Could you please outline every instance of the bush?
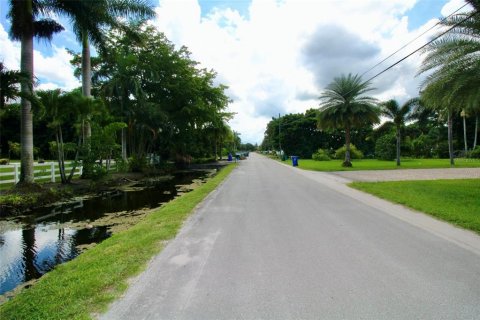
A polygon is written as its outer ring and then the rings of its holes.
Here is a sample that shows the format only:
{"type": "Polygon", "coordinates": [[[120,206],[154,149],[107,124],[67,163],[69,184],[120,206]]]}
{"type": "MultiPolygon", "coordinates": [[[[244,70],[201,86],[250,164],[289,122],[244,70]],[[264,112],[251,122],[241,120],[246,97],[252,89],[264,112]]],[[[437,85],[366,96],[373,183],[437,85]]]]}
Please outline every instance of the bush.
{"type": "MultiPolygon", "coordinates": [[[[352,144],[350,144],[350,158],[353,159],[362,159],[364,156],[362,152],[356,148],[356,146],[352,144]]],[[[335,158],[338,159],[344,159],[345,157],[346,150],[346,146],[342,146],[342,147],[336,150],[335,153],[335,158]]]]}
{"type": "Polygon", "coordinates": [[[312,159],[316,161],[327,161],[331,160],[330,156],[328,154],[325,150],[322,149],[318,149],[313,155],[312,153],[312,159]]]}
{"type": "Polygon", "coordinates": [[[396,157],[396,138],[394,134],[387,134],[377,139],[375,147],[375,153],[376,159],[381,160],[394,160],[396,157]]]}
{"type": "Polygon", "coordinates": [[[92,168],[92,170],[90,174],[89,173],[89,178],[94,181],[98,181],[102,179],[107,176],[108,172],[107,172],[106,168],[98,164],[94,164],[92,168]]]}
{"type": "Polygon", "coordinates": [[[421,134],[421,135],[412,141],[412,155],[417,158],[427,158],[431,157],[432,143],[431,139],[427,136],[423,134],[421,134]]]}
{"type": "Polygon", "coordinates": [[[145,157],[140,156],[134,156],[129,159],[129,165],[130,171],[135,172],[142,172],[146,169],[147,165],[147,161],[145,157]]]}
{"type": "Polygon", "coordinates": [[[0,165],[8,165],[9,163],[9,159],[2,158],[4,159],[0,159],[0,165]]]}
{"type": "Polygon", "coordinates": [[[470,150],[469,157],[474,158],[480,159],[480,146],[476,146],[476,148],[471,151],[470,150]]]}

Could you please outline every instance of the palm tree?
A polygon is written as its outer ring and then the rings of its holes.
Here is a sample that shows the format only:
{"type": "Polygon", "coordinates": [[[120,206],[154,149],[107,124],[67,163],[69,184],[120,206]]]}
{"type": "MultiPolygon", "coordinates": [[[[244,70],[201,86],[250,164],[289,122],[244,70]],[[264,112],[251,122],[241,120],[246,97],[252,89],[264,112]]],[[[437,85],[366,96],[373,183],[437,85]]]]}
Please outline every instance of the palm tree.
{"type": "Polygon", "coordinates": [[[62,31],[63,27],[51,19],[45,19],[35,20],[39,15],[46,12],[48,8],[45,4],[38,0],[10,0],[10,9],[8,15],[11,21],[10,36],[15,40],[21,40],[21,56],[20,71],[26,76],[21,83],[21,91],[22,95],[21,102],[21,169],[20,182],[29,184],[34,182],[33,151],[33,128],[31,104],[30,99],[33,95],[33,77],[34,73],[33,56],[33,37],[51,40],[53,34],[62,31]]]}
{"type": "Polygon", "coordinates": [[[451,121],[453,112],[458,112],[465,108],[478,108],[480,101],[480,94],[478,90],[478,75],[480,71],[480,15],[479,17],[480,0],[465,0],[475,9],[469,12],[457,14],[441,22],[448,27],[453,27],[449,34],[433,42],[424,49],[426,54],[419,73],[432,72],[422,84],[422,95],[430,106],[447,114],[449,133],[449,143],[450,163],[454,165],[451,121]]]}
{"type": "Polygon", "coordinates": [[[1,61],[0,64],[0,109],[3,109],[5,106],[7,101],[15,99],[21,96],[21,93],[18,86],[22,81],[28,81],[28,76],[20,71],[14,70],[8,70],[1,61]]]}
{"type": "Polygon", "coordinates": [[[413,98],[404,103],[401,107],[397,101],[392,99],[381,104],[381,114],[386,117],[392,120],[391,123],[395,124],[396,132],[396,160],[397,166],[400,166],[400,157],[401,135],[401,131],[404,126],[406,121],[410,118],[412,107],[418,104],[419,98],[413,98]]]}
{"type": "Polygon", "coordinates": [[[450,90],[452,84],[455,80],[455,78],[448,79],[441,79],[427,85],[421,93],[421,98],[427,105],[430,108],[438,111],[440,115],[447,118],[448,136],[448,141],[450,163],[453,167],[454,163],[453,136],[453,125],[452,118],[454,113],[460,111],[461,107],[460,108],[461,103],[453,100],[450,90]]]}
{"type": "Polygon", "coordinates": [[[379,111],[376,105],[378,101],[374,98],[369,96],[364,95],[372,89],[369,82],[363,82],[361,76],[349,74],[348,76],[343,75],[334,79],[323,92],[319,99],[321,100],[318,122],[320,128],[329,130],[336,129],[345,129],[345,144],[346,148],[345,159],[342,166],[347,167],[351,167],[350,150],[351,130],[355,128],[360,128],[366,125],[379,122],[379,111]]]}
{"type": "MultiPolygon", "coordinates": [[[[55,7],[54,11],[60,14],[68,16],[72,23],[73,30],[78,40],[82,45],[82,91],[85,96],[91,97],[91,70],[90,47],[90,42],[101,49],[104,42],[104,30],[111,27],[126,28],[117,18],[121,17],[130,18],[139,18],[141,19],[153,17],[155,13],[151,7],[146,4],[146,1],[140,0],[106,0],[84,1],[58,0],[52,0],[52,5],[55,7]]],[[[87,120],[85,134],[88,139],[91,135],[91,128],[87,120]]]]}

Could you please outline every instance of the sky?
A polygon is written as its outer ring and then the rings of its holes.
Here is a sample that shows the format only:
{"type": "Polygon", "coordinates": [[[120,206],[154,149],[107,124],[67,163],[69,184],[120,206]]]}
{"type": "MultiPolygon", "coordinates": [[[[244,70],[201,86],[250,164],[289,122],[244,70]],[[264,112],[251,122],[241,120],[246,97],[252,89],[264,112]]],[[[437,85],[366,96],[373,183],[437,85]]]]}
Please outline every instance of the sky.
{"type": "MultiPolygon", "coordinates": [[[[448,15],[464,5],[464,0],[149,0],[155,7],[156,17],[149,22],[178,47],[187,46],[192,53],[192,57],[204,67],[215,70],[218,74],[216,82],[229,86],[226,92],[233,102],[229,106],[229,111],[235,113],[235,117],[229,123],[233,130],[239,133],[243,143],[261,143],[268,122],[274,117],[291,113],[302,113],[307,109],[319,107],[319,97],[322,91],[334,78],[344,74],[362,74],[389,55],[437,23],[438,19],[448,15]]],[[[54,37],[51,43],[35,42],[35,74],[39,80],[38,89],[62,88],[68,90],[80,86],[79,80],[74,77],[69,55],[66,48],[79,52],[80,48],[74,35],[69,28],[69,22],[61,17],[54,17],[67,29],[54,37]]],[[[418,95],[422,75],[416,75],[423,56],[416,54],[373,80],[371,95],[381,100],[397,99],[400,103],[418,95]]],[[[6,16],[8,9],[8,1],[0,0],[0,60],[10,69],[19,69],[20,53],[20,44],[8,38],[9,22],[6,16]]],[[[377,67],[362,76],[366,80],[424,44],[440,30],[434,28],[377,67]]],[[[465,6],[461,11],[469,10],[465,6]]]]}

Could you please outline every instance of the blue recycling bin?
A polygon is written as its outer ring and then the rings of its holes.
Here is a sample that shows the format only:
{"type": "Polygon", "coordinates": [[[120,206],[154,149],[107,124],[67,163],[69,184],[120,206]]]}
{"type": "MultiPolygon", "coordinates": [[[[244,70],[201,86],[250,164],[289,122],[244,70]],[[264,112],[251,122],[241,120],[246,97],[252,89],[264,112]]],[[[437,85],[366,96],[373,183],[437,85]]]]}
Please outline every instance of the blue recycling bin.
{"type": "Polygon", "coordinates": [[[232,161],[233,159],[232,160],[232,155],[230,152],[228,155],[228,161],[232,161]]]}
{"type": "Polygon", "coordinates": [[[299,157],[297,156],[291,156],[292,161],[292,165],[295,167],[299,166],[298,165],[298,161],[299,157]]]}

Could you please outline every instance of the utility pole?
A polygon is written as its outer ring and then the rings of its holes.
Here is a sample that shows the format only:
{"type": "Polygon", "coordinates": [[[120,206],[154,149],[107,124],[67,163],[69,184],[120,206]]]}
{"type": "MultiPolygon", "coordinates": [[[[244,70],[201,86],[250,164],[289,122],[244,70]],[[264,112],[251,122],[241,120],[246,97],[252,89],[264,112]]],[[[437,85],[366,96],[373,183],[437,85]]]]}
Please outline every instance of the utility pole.
{"type": "Polygon", "coordinates": [[[282,156],[281,140],[280,134],[281,132],[281,123],[280,112],[279,114],[279,127],[278,131],[279,137],[279,142],[280,156],[282,156]]]}

